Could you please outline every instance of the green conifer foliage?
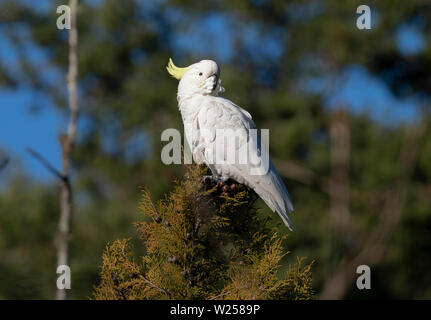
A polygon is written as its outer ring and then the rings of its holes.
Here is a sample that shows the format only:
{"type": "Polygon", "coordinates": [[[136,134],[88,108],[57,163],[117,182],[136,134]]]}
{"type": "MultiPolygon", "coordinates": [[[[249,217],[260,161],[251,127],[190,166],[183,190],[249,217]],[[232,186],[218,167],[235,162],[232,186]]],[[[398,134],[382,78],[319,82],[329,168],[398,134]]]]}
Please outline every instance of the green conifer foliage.
{"type": "Polygon", "coordinates": [[[269,217],[262,217],[260,212],[254,208],[255,194],[244,186],[234,183],[215,183],[212,179],[203,178],[207,169],[201,166],[188,166],[183,181],[177,181],[174,189],[167,197],[156,204],[151,199],[148,190],[143,190],[141,209],[147,220],[135,224],[145,247],[146,253],[140,260],[134,259],[130,239],[118,240],[106,247],[101,268],[101,282],[94,290],[94,299],[310,299],[313,295],[311,283],[311,264],[303,265],[303,259],[299,259],[285,271],[280,271],[280,261],[287,253],[282,245],[285,239],[277,235],[275,228],[268,226],[269,217]]]}

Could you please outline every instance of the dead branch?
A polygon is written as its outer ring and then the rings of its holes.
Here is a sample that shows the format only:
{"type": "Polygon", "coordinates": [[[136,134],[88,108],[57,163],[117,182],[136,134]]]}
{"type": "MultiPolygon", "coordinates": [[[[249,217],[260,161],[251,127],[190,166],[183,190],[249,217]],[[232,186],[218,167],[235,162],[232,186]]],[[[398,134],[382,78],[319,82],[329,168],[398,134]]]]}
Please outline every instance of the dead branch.
{"type": "Polygon", "coordinates": [[[312,170],[295,163],[289,161],[289,162],[279,159],[273,158],[274,165],[276,166],[278,172],[283,176],[290,179],[297,181],[306,185],[313,185],[320,186],[325,184],[319,176],[312,170]]]}
{"type": "Polygon", "coordinates": [[[61,180],[61,181],[65,179],[65,178],[61,172],[56,169],[53,165],[49,163],[49,161],[45,159],[42,155],[33,149],[28,147],[27,146],[26,150],[29,154],[42,164],[45,168],[55,176],[61,180]]]}
{"type": "Polygon", "coordinates": [[[4,159],[0,161],[0,171],[4,169],[8,164],[10,160],[8,159],[10,158],[4,158],[4,159]]]}
{"type": "Polygon", "coordinates": [[[329,178],[322,177],[312,170],[297,163],[291,161],[287,161],[276,158],[272,158],[272,160],[279,173],[283,177],[288,178],[296,181],[308,186],[315,187],[321,191],[329,195],[331,191],[332,185],[336,183],[329,178]]]}

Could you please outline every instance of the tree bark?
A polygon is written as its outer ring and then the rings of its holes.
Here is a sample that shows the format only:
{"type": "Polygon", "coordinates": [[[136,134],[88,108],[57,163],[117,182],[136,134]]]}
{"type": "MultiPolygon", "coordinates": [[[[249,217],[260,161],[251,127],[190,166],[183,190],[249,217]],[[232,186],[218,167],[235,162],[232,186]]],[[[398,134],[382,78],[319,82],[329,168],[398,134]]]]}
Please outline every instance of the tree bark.
{"type": "MultiPolygon", "coordinates": [[[[60,139],[62,154],[62,174],[63,178],[61,183],[60,202],[60,215],[57,238],[57,266],[64,265],[69,265],[69,247],[72,217],[73,213],[73,195],[70,177],[70,170],[72,159],[71,153],[75,139],[77,127],[78,114],[77,91],[78,59],[77,49],[78,43],[77,20],[76,16],[77,12],[78,0],[70,0],[69,3],[71,18],[71,27],[69,31],[69,67],[67,79],[69,108],[70,118],[67,134],[61,136],[60,139]]],[[[67,296],[67,290],[57,288],[56,297],[57,300],[65,300],[67,296]]]]}

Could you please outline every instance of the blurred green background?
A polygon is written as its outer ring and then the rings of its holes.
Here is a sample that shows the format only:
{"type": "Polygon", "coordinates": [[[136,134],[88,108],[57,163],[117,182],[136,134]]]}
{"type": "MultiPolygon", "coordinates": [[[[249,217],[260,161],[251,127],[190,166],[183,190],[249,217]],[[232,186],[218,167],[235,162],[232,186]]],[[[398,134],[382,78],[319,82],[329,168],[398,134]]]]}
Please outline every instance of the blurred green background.
{"type": "MultiPolygon", "coordinates": [[[[168,127],[183,130],[176,100],[176,82],[164,70],[170,56],[179,67],[204,59],[215,59],[221,67],[225,96],[251,113],[258,128],[270,128],[270,153],[289,190],[296,209],[292,217],[298,229],[288,235],[289,260],[301,255],[314,262],[313,279],[317,298],[373,299],[378,298],[431,299],[431,142],[430,109],[431,79],[431,2],[422,0],[318,1],[255,0],[251,1],[119,0],[84,0],[79,3],[78,19],[79,39],[79,104],[81,109],[76,147],[73,156],[73,180],[75,203],[70,258],[72,274],[71,299],[87,299],[97,282],[102,252],[107,242],[136,235],[132,222],[142,219],[139,213],[140,186],[148,186],[156,200],[172,188],[172,180],[182,175],[184,169],[180,165],[164,166],[160,159],[160,133],[168,127]],[[361,264],[371,265],[372,290],[357,290],[355,268],[361,264]],[[356,9],[361,3],[371,6],[372,30],[358,30],[356,9]]],[[[24,151],[27,146],[36,149],[58,168],[61,164],[58,135],[66,130],[68,112],[66,82],[68,63],[68,31],[56,29],[56,7],[68,1],[40,0],[0,0],[0,159],[10,159],[0,170],[0,299],[51,299],[55,297],[56,263],[54,240],[59,216],[58,181],[24,151]]]]}

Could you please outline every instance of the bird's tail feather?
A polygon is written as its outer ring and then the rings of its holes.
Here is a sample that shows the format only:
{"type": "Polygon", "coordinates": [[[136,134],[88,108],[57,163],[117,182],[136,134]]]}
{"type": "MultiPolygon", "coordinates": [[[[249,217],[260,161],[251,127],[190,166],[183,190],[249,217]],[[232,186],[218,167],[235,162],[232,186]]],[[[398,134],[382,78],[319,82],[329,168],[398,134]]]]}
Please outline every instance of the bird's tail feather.
{"type": "MultiPolygon", "coordinates": [[[[290,218],[287,210],[280,207],[277,202],[273,201],[274,207],[275,205],[275,210],[272,211],[277,211],[277,212],[280,216],[285,224],[289,229],[291,231],[292,231],[296,228],[295,227],[292,220],[290,218]]],[[[284,207],[286,208],[286,203],[284,207]]]]}
{"type": "Polygon", "coordinates": [[[293,211],[293,208],[289,201],[289,200],[282,199],[281,202],[276,200],[275,197],[268,192],[263,188],[257,186],[254,190],[264,201],[270,208],[273,212],[277,212],[280,216],[285,224],[291,232],[295,228],[293,223],[289,216],[289,212],[293,211]]]}

